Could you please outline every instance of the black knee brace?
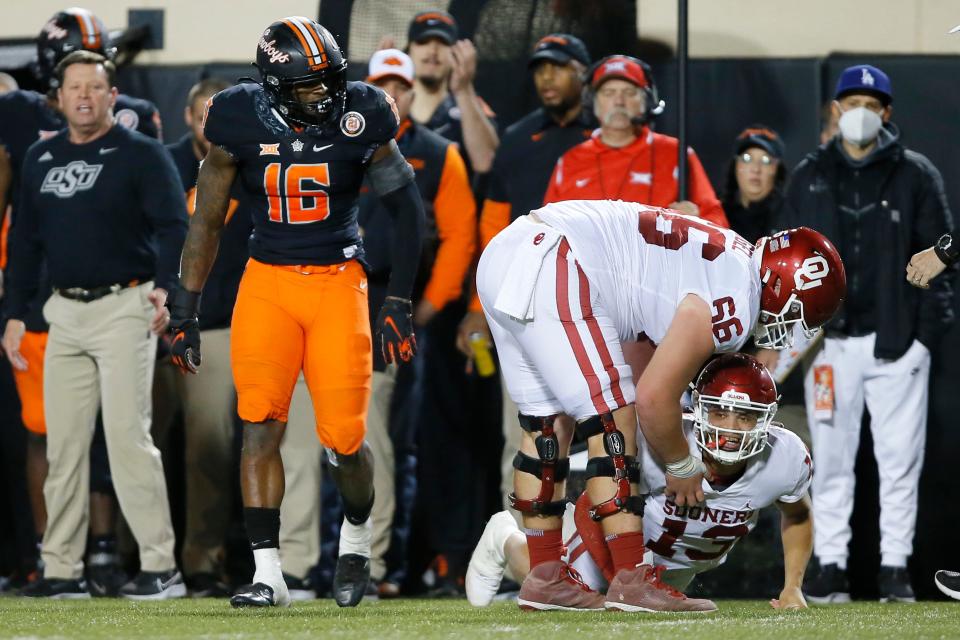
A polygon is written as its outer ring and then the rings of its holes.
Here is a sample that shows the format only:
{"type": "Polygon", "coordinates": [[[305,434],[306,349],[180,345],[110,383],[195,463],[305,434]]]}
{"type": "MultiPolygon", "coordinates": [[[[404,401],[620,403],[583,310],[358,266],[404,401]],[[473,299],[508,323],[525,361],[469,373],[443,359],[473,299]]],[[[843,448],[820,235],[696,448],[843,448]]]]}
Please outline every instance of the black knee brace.
{"type": "Polygon", "coordinates": [[[522,428],[529,433],[540,433],[535,442],[538,454],[538,460],[519,451],[514,459],[513,464],[515,469],[538,477],[542,481],[538,496],[533,499],[518,498],[514,492],[509,495],[512,507],[523,513],[547,516],[561,516],[564,512],[566,500],[552,501],[556,482],[562,482],[567,478],[569,471],[569,458],[560,458],[559,443],[554,431],[554,422],[557,416],[536,417],[519,414],[519,421],[522,428]]]}
{"type": "Polygon", "coordinates": [[[577,425],[577,432],[585,439],[602,434],[604,447],[608,456],[589,458],[586,470],[587,479],[598,477],[611,477],[616,484],[616,492],[612,498],[597,505],[593,505],[589,511],[590,517],[597,521],[620,512],[627,512],[643,516],[644,497],[631,495],[631,483],[638,483],[640,479],[640,472],[636,457],[625,455],[625,441],[610,412],[586,419],[577,425]]]}

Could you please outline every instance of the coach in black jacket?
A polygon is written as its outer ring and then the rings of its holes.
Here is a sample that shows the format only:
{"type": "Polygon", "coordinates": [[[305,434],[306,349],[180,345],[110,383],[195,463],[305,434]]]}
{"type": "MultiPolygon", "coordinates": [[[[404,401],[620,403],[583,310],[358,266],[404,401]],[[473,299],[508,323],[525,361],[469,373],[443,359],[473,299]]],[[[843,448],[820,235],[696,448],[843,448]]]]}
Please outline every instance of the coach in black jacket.
{"type": "Polygon", "coordinates": [[[806,157],[797,167],[788,186],[781,228],[805,225],[821,231],[836,244],[846,268],[848,288],[844,306],[828,326],[825,343],[806,376],[805,394],[816,468],[813,490],[815,549],[822,571],[804,588],[809,600],[832,603],[849,597],[845,573],[854,487],[854,467],[864,404],[868,407],[880,476],[882,564],[878,582],[882,598],[911,601],[913,595],[905,569],[915,530],[917,491],[925,441],[930,354],[952,321],[950,284],[947,279],[937,280],[928,291],[909,286],[902,273],[912,254],[931,245],[952,226],[941,175],[927,158],[902,146],[897,128],[889,121],[893,95],[889,78],[878,68],[860,65],[846,69],[838,82],[833,108],[839,118],[840,134],[806,157]]]}

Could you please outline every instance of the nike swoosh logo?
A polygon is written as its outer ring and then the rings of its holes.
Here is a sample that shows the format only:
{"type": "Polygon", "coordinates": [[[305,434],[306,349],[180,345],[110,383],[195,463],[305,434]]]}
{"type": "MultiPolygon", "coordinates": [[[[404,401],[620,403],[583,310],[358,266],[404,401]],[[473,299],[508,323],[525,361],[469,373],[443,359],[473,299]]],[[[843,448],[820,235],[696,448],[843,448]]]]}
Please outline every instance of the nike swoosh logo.
{"type": "Polygon", "coordinates": [[[313,151],[316,152],[322,151],[329,148],[333,146],[333,144],[332,143],[319,147],[315,145],[313,147],[313,151]]]}
{"type": "Polygon", "coordinates": [[[105,155],[114,152],[118,148],[115,147],[111,148],[100,148],[99,150],[99,154],[101,155],[105,155]]]}
{"type": "Polygon", "coordinates": [[[362,280],[360,283],[360,289],[366,289],[367,285],[367,281],[366,280],[362,280]]]}

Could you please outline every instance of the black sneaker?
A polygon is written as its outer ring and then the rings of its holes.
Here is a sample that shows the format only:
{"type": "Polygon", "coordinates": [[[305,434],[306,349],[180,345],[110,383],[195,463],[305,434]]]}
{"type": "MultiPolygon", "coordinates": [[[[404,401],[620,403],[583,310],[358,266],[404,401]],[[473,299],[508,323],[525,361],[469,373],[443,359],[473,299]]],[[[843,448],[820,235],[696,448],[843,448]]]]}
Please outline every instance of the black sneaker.
{"type": "Polygon", "coordinates": [[[231,597],[230,602],[231,606],[235,608],[256,607],[269,607],[273,606],[286,607],[290,605],[290,596],[286,593],[275,594],[274,588],[262,582],[258,582],[253,584],[243,586],[231,597]]]}
{"type": "Polygon", "coordinates": [[[369,558],[356,554],[348,554],[339,555],[337,562],[333,585],[333,593],[336,603],[341,607],[354,607],[358,605],[365,595],[370,578],[370,565],[369,558]]]}
{"type": "Polygon", "coordinates": [[[282,576],[287,587],[290,601],[305,601],[317,599],[317,594],[308,578],[300,579],[283,572],[282,576]]]}
{"type": "Polygon", "coordinates": [[[952,571],[940,570],[935,573],[935,583],[939,590],[946,595],[954,599],[960,600],[960,573],[952,571]]]}
{"type": "Polygon", "coordinates": [[[821,566],[818,572],[807,581],[803,588],[803,593],[808,601],[817,604],[850,603],[849,584],[846,571],[839,568],[838,564],[830,563],[821,566]]]}
{"type": "Polygon", "coordinates": [[[901,567],[881,566],[878,576],[878,583],[880,595],[880,602],[894,602],[915,603],[916,599],[911,584],[909,573],[905,567],[901,567]]]}
{"type": "Polygon", "coordinates": [[[19,591],[19,595],[23,597],[61,599],[90,599],[91,597],[84,579],[74,580],[70,579],[42,578],[31,583],[19,591]]]}
{"type": "Polygon", "coordinates": [[[104,562],[95,562],[96,558],[88,558],[86,566],[86,577],[89,590],[93,597],[117,597],[120,589],[128,580],[128,576],[118,565],[115,558],[104,562]]]}
{"type": "Polygon", "coordinates": [[[190,585],[189,594],[191,598],[225,598],[231,595],[228,587],[222,580],[212,573],[199,573],[187,579],[190,585]]]}
{"type": "Polygon", "coordinates": [[[161,600],[177,598],[182,598],[186,596],[186,587],[179,571],[175,569],[165,572],[152,572],[142,571],[132,580],[121,587],[119,592],[122,597],[135,600],[161,600]]]}

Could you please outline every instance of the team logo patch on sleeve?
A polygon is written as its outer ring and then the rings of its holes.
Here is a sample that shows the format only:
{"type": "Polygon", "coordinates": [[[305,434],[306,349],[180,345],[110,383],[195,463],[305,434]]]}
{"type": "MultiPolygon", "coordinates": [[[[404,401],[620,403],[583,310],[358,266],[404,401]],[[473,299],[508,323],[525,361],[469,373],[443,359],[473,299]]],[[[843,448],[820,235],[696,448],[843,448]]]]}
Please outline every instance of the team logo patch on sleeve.
{"type": "Polygon", "coordinates": [[[355,137],[361,134],[365,128],[365,119],[361,114],[355,111],[350,111],[343,115],[340,122],[340,127],[343,134],[349,137],[355,137]]]}
{"type": "Polygon", "coordinates": [[[133,109],[122,109],[115,114],[115,122],[127,129],[132,130],[136,130],[139,124],[139,116],[133,109]]]}

